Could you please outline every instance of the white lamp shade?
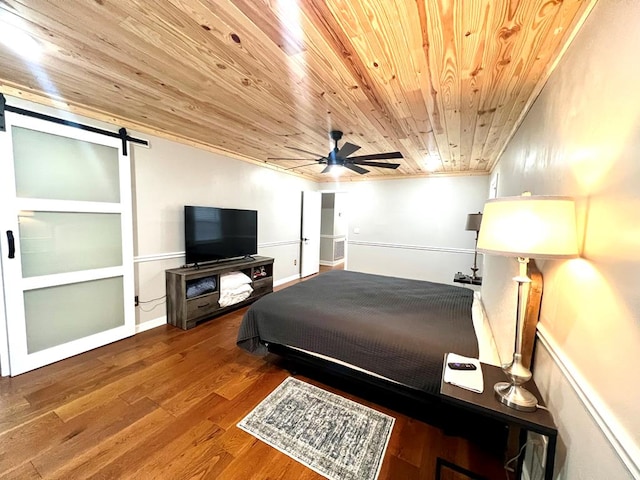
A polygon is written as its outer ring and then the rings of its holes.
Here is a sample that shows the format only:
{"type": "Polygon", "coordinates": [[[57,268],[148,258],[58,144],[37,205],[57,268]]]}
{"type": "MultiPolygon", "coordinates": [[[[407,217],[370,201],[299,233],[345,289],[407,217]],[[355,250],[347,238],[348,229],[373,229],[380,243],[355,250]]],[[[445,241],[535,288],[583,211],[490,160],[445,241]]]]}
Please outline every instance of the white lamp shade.
{"type": "Polygon", "coordinates": [[[570,258],[578,256],[578,249],[576,233],[575,206],[573,199],[559,196],[520,196],[516,197],[505,197],[489,200],[485,205],[477,246],[479,252],[501,255],[543,259],[552,258],[570,258]]]}

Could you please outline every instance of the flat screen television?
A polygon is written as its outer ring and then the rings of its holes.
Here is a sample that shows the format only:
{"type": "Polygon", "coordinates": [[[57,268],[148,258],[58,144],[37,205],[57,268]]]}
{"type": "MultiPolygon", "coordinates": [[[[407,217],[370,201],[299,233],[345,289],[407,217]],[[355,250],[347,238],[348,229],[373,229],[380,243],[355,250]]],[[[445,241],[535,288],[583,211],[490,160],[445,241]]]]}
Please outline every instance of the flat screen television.
{"type": "Polygon", "coordinates": [[[197,264],[253,255],[257,253],[257,211],[236,209],[196,206],[184,206],[186,264],[197,264]]]}

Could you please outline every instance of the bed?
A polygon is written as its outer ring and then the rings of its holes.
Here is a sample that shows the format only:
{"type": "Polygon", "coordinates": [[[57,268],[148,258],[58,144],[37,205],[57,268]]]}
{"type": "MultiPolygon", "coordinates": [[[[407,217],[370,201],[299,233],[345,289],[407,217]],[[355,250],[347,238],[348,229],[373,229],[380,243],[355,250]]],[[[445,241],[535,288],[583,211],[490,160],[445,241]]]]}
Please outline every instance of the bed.
{"type": "Polygon", "coordinates": [[[250,352],[261,355],[271,351],[281,355],[288,353],[344,366],[352,370],[421,392],[434,395],[439,392],[444,356],[448,351],[479,359],[487,363],[497,364],[496,351],[477,296],[471,289],[429,282],[346,271],[331,271],[264,297],[253,304],[244,315],[238,334],[237,345],[250,352]]]}

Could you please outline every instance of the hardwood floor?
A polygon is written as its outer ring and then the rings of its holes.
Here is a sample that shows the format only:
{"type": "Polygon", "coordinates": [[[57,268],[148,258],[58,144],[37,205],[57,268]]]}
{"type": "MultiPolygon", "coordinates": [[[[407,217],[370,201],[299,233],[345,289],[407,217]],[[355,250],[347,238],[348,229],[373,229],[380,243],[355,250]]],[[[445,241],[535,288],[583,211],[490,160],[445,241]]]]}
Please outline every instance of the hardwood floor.
{"type": "MultiPolygon", "coordinates": [[[[185,331],[166,325],[14,378],[0,378],[0,479],[81,479],[94,478],[169,479],[206,478],[229,479],[318,479],[322,477],[236,427],[236,423],[289,375],[275,357],[260,358],[247,353],[235,346],[236,333],[245,308],[185,331]]],[[[439,429],[398,412],[303,376],[297,377],[394,416],[396,421],[379,479],[434,479],[436,457],[440,456],[492,479],[505,479],[500,459],[463,439],[446,435],[439,429]]],[[[443,475],[442,479],[464,479],[468,477],[443,475]]]]}

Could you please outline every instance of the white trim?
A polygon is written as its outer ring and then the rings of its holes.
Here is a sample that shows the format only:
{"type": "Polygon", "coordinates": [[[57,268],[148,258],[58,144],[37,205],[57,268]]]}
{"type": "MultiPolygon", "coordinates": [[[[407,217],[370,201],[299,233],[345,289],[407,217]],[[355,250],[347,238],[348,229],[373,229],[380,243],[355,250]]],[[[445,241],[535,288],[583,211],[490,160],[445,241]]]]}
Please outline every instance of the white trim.
{"type": "Polygon", "coordinates": [[[0,376],[9,376],[10,374],[9,352],[8,339],[6,325],[4,294],[4,288],[3,277],[1,274],[1,260],[0,262],[0,376]]]}
{"type": "Polygon", "coordinates": [[[320,236],[321,238],[332,239],[345,239],[346,241],[346,235],[331,235],[321,234],[320,236]]]}
{"type": "Polygon", "coordinates": [[[341,264],[345,263],[345,261],[343,257],[342,259],[335,261],[332,262],[328,261],[320,260],[320,265],[325,266],[333,267],[341,264]]]}
{"type": "Polygon", "coordinates": [[[289,240],[270,242],[260,243],[258,244],[258,248],[267,248],[279,246],[294,245],[298,245],[302,242],[298,239],[294,240],[289,240]]]}
{"type": "Polygon", "coordinates": [[[301,278],[300,274],[296,274],[289,277],[275,281],[274,282],[274,287],[276,287],[293,281],[298,280],[301,278]]]}
{"type": "Polygon", "coordinates": [[[172,252],[156,254],[143,255],[139,255],[134,257],[134,263],[139,263],[155,261],[162,261],[170,259],[179,258],[185,258],[185,251],[180,251],[178,252],[172,252]]]}
{"type": "MultiPolygon", "coordinates": [[[[185,251],[177,251],[175,252],[160,253],[156,254],[140,255],[134,257],[134,263],[139,263],[155,261],[162,261],[177,258],[185,258],[185,251]]],[[[284,241],[280,241],[260,243],[258,244],[258,248],[268,248],[280,246],[293,245],[299,245],[301,240],[286,240],[284,241]]]]}
{"type": "MultiPolygon", "coordinates": [[[[122,144],[120,137],[114,137],[100,133],[77,128],[69,125],[54,122],[20,113],[12,112],[7,112],[13,118],[12,125],[27,129],[39,131],[58,136],[73,138],[78,140],[120,148],[122,144]]],[[[65,119],[74,122],[78,122],[78,118],[73,115],[64,115],[64,110],[56,109],[55,112],[65,119]]],[[[22,107],[31,111],[31,106],[37,106],[29,102],[29,106],[22,107]]],[[[50,113],[42,111],[45,115],[50,115],[50,113]]],[[[104,129],[101,126],[96,128],[104,129]]]]}
{"type": "Polygon", "coordinates": [[[164,316],[160,317],[140,323],[135,325],[135,332],[136,334],[158,327],[167,324],[167,318],[165,314],[164,316]]]}
{"type": "Polygon", "coordinates": [[[390,243],[374,242],[360,241],[348,240],[348,245],[354,245],[375,247],[388,248],[415,250],[429,251],[453,253],[470,254],[472,255],[476,252],[472,249],[468,249],[447,247],[441,247],[417,245],[390,243]]]}
{"type": "Polygon", "coordinates": [[[583,376],[578,369],[562,350],[544,326],[539,322],[537,335],[541,342],[570,384],[590,415],[608,440],[624,464],[635,478],[640,478],[640,448],[633,440],[627,431],[602,399],[598,393],[583,376]]]}
{"type": "Polygon", "coordinates": [[[123,339],[134,335],[134,329],[125,324],[107,330],[99,332],[36,352],[32,353],[25,353],[23,358],[18,362],[11,362],[11,376],[15,376],[53,363],[94,349],[123,339]]]}
{"type": "MultiPolygon", "coordinates": [[[[98,202],[84,201],[58,200],[54,200],[34,198],[17,198],[16,203],[18,210],[23,211],[63,212],[77,212],[100,213],[124,213],[126,210],[123,205],[127,198],[122,199],[124,192],[121,192],[121,203],[98,202]]],[[[130,181],[128,182],[128,178],[123,178],[123,184],[130,185],[130,181]]],[[[120,175],[126,172],[122,168],[120,175]]]]}
{"type": "Polygon", "coordinates": [[[58,286],[90,281],[122,276],[123,278],[126,274],[125,267],[121,266],[94,269],[44,275],[24,278],[21,280],[22,284],[22,290],[34,290],[54,286],[58,286]]]}

